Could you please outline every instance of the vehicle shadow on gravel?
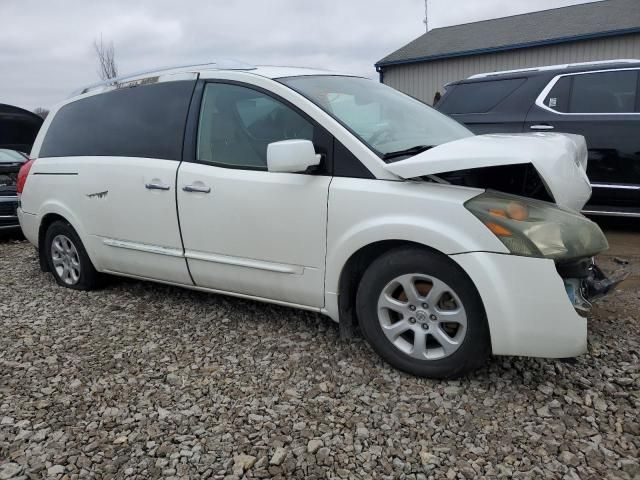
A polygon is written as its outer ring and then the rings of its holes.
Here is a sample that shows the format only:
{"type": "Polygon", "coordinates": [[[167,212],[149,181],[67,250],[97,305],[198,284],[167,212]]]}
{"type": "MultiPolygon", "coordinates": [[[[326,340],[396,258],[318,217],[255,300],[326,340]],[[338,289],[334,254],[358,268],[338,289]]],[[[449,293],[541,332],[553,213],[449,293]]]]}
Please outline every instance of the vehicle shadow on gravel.
{"type": "Polygon", "coordinates": [[[21,231],[17,230],[12,230],[10,231],[6,231],[4,232],[0,231],[0,246],[5,243],[26,241],[21,231]]]}
{"type": "MultiPolygon", "coordinates": [[[[535,376],[532,372],[540,369],[561,372],[577,360],[572,359],[556,360],[513,357],[490,357],[485,366],[472,374],[457,380],[442,380],[422,379],[395,369],[383,362],[357,330],[352,338],[341,338],[338,324],[322,314],[220,294],[215,294],[121,277],[108,276],[102,290],[116,293],[125,291],[146,305],[145,298],[150,294],[163,298],[166,308],[162,311],[168,316],[172,316],[181,321],[180,329],[197,328],[202,320],[214,323],[221,321],[225,329],[242,332],[258,330],[262,338],[278,338],[277,343],[268,344],[271,350],[296,356],[296,349],[305,348],[297,339],[301,337],[315,339],[317,357],[333,365],[346,360],[352,364],[354,368],[363,372],[362,383],[374,381],[378,373],[421,384],[443,384],[470,381],[480,384],[489,384],[495,381],[495,376],[511,370],[515,377],[521,378],[521,383],[534,388],[547,376],[535,376]],[[197,305],[197,310],[203,312],[198,321],[181,316],[180,309],[185,304],[197,305]],[[207,318],[206,311],[216,311],[215,316],[207,318]]],[[[159,332],[166,334],[166,330],[162,327],[159,332]]],[[[122,308],[114,305],[115,310],[122,308]]]]}

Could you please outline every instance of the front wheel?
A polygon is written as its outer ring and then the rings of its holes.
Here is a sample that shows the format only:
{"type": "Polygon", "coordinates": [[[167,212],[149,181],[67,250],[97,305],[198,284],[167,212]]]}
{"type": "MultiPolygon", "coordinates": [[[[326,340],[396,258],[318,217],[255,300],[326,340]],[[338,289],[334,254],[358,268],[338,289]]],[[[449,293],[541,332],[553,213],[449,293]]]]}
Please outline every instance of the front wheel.
{"type": "Polygon", "coordinates": [[[451,378],[458,377],[474,370],[484,363],[490,353],[490,337],[483,305],[475,287],[464,271],[446,256],[415,247],[392,250],[375,260],[366,271],[359,286],[356,299],[356,309],[363,334],[374,349],[381,357],[396,368],[418,376],[434,378],[451,378]]]}

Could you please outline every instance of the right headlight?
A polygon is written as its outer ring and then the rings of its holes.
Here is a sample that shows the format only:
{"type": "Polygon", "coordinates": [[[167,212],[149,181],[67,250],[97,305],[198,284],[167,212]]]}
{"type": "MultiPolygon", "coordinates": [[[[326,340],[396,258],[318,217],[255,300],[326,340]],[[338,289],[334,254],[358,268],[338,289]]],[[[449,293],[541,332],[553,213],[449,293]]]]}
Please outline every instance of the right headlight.
{"type": "Polygon", "coordinates": [[[566,260],[591,256],[608,249],[608,243],[601,229],[594,223],[579,213],[546,202],[490,191],[488,191],[464,203],[466,208],[488,227],[514,255],[566,260]]]}

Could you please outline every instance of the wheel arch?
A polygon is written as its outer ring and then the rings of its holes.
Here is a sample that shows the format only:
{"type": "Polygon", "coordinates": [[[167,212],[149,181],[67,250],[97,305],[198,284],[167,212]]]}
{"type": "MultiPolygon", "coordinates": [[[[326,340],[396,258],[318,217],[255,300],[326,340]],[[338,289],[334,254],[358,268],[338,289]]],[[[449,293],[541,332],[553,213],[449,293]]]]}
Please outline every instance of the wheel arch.
{"type": "Polygon", "coordinates": [[[397,239],[390,239],[377,241],[363,246],[350,255],[340,272],[338,282],[338,314],[341,334],[346,337],[352,337],[358,330],[358,318],[355,309],[355,300],[358,286],[365,271],[371,263],[382,255],[394,249],[404,247],[408,248],[413,247],[419,248],[445,256],[443,252],[423,244],[409,240],[397,239]]]}
{"type": "Polygon", "coordinates": [[[38,229],[38,251],[40,267],[43,271],[50,271],[46,257],[46,248],[44,244],[46,233],[50,225],[57,221],[67,222],[75,231],[83,244],[88,255],[95,266],[95,260],[87,247],[86,237],[77,220],[72,213],[66,210],[62,205],[54,204],[50,204],[42,209],[40,214],[41,220],[38,229]]]}
{"type": "Polygon", "coordinates": [[[359,330],[359,321],[355,307],[357,289],[366,270],[372,262],[389,251],[399,248],[418,248],[440,255],[445,258],[467,278],[473,284],[481,304],[485,321],[489,330],[489,336],[491,342],[491,325],[487,317],[487,310],[484,304],[484,299],[470,274],[456,261],[443,252],[435,248],[415,241],[399,239],[377,241],[363,246],[351,254],[341,270],[338,278],[337,307],[340,332],[343,337],[350,338],[357,334],[359,330]]]}

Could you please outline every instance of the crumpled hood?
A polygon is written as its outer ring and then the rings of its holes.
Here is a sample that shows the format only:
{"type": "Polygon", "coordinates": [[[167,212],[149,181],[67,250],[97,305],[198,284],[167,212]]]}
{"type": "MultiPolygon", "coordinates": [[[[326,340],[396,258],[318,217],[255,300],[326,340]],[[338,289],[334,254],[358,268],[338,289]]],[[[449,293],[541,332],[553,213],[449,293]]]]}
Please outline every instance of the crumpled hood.
{"type": "Polygon", "coordinates": [[[586,172],[588,151],[584,137],[578,135],[551,133],[529,133],[525,134],[497,134],[473,136],[440,145],[408,159],[385,165],[386,170],[404,179],[484,167],[531,163],[536,169],[558,205],[580,211],[591,196],[591,188],[586,172]]]}

